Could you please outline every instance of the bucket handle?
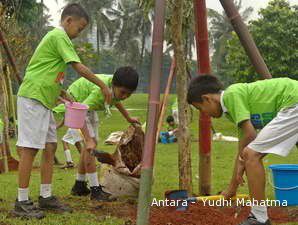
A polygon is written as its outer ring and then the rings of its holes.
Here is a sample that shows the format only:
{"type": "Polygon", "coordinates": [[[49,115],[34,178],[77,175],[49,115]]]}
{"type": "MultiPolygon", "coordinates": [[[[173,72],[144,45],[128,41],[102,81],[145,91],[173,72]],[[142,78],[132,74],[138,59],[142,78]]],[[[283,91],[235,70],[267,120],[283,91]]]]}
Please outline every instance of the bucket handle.
{"type": "Polygon", "coordinates": [[[274,188],[278,190],[288,191],[298,189],[298,186],[296,186],[285,188],[278,187],[273,184],[272,179],[270,175],[270,173],[268,173],[268,181],[270,185],[274,188]]]}
{"type": "Polygon", "coordinates": [[[61,97],[58,97],[59,100],[66,104],[72,104],[72,102],[68,100],[61,97]]]}

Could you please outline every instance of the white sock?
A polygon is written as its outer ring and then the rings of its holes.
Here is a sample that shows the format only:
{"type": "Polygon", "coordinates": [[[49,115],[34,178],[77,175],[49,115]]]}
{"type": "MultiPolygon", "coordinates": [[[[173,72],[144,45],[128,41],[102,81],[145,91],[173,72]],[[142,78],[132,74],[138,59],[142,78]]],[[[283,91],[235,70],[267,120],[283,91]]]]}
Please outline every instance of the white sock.
{"type": "Polygon", "coordinates": [[[256,218],[259,222],[264,223],[268,220],[267,207],[265,206],[252,206],[252,207],[251,211],[256,218]]]}
{"type": "Polygon", "coordinates": [[[76,180],[79,181],[86,181],[86,174],[81,174],[77,173],[76,180]]]}
{"type": "Polygon", "coordinates": [[[90,187],[99,186],[98,175],[97,177],[97,172],[93,173],[87,173],[87,176],[89,181],[89,185],[90,187]]]}
{"type": "Polygon", "coordinates": [[[64,151],[67,163],[68,162],[73,162],[70,150],[68,149],[64,151]]]}
{"type": "Polygon", "coordinates": [[[18,188],[18,201],[25,201],[29,200],[29,188],[18,188]]]}
{"type": "Polygon", "coordinates": [[[46,198],[52,196],[51,184],[41,184],[40,187],[40,196],[43,196],[41,197],[46,198]]]}

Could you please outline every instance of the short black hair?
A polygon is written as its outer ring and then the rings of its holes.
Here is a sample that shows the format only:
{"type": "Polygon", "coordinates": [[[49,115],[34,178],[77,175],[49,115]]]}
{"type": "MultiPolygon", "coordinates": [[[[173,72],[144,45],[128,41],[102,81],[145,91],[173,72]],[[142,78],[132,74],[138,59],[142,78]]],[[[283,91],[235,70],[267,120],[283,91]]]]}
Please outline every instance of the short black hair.
{"type": "Polygon", "coordinates": [[[89,16],[85,10],[80,4],[76,3],[73,3],[66,5],[63,10],[61,16],[61,21],[65,19],[68,16],[74,16],[80,18],[84,18],[88,24],[90,20],[89,16]]]}
{"type": "Polygon", "coordinates": [[[169,115],[166,120],[168,122],[166,123],[174,122],[174,117],[171,115],[169,115]]]}
{"type": "Polygon", "coordinates": [[[125,66],[127,67],[122,67],[118,68],[114,74],[112,81],[112,83],[114,86],[123,87],[133,92],[134,91],[137,89],[139,78],[139,76],[136,70],[129,66],[125,66]]]}
{"type": "Polygon", "coordinates": [[[191,80],[191,81],[188,88],[187,99],[188,103],[190,104],[193,102],[203,102],[202,95],[209,94],[220,93],[221,90],[223,90],[223,86],[216,76],[207,74],[205,75],[201,75],[197,76],[191,80]]]}

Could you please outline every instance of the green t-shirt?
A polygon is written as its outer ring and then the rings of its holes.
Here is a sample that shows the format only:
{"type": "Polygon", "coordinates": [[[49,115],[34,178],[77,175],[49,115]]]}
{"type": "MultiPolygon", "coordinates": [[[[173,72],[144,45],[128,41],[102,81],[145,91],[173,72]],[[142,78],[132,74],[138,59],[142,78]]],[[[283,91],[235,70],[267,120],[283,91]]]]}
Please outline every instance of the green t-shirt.
{"type": "MultiPolygon", "coordinates": [[[[79,78],[79,79],[72,83],[69,87],[67,91],[69,94],[73,96],[75,101],[88,105],[90,111],[101,111],[105,110],[105,101],[104,96],[101,91],[100,87],[99,87],[93,83],[84,78],[79,78]]],[[[113,76],[111,75],[100,74],[96,74],[96,75],[107,87],[112,88],[112,80],[113,76]]],[[[60,104],[60,105],[54,108],[53,111],[57,113],[64,113],[65,109],[64,104],[60,104]]],[[[111,106],[121,101],[114,98],[113,98],[110,106],[111,106]]]]}
{"type": "Polygon", "coordinates": [[[172,126],[168,124],[167,125],[167,130],[170,131],[174,130],[174,129],[178,128],[178,125],[176,123],[172,126]]]}
{"type": "Polygon", "coordinates": [[[38,46],[35,51],[26,69],[24,80],[17,95],[38,100],[46,107],[50,109],[54,108],[58,97],[61,91],[64,79],[64,72],[68,63],[73,62],[81,62],[70,39],[64,30],[56,28],[47,33],[38,46]]]}
{"type": "Polygon", "coordinates": [[[225,90],[223,96],[223,103],[227,110],[226,115],[231,121],[238,125],[242,121],[250,119],[253,125],[257,129],[261,129],[273,119],[277,114],[281,110],[292,106],[298,104],[298,81],[287,78],[274,78],[276,79],[271,79],[259,81],[251,83],[240,83],[232,85],[225,90]]]}

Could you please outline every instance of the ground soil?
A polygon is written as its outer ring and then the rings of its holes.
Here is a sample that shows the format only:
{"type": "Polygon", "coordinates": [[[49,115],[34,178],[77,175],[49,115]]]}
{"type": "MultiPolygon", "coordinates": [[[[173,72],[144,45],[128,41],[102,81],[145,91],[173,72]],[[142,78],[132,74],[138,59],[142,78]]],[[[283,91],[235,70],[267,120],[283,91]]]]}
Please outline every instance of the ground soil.
{"type": "MultiPolygon", "coordinates": [[[[222,225],[220,224],[229,225],[236,225],[247,217],[250,211],[249,207],[242,207],[236,219],[235,216],[236,208],[232,207],[214,207],[206,206],[196,203],[198,204],[193,204],[185,211],[181,212],[172,207],[151,207],[150,224],[153,225],[222,225]]],[[[104,220],[108,216],[112,216],[124,219],[126,221],[125,225],[135,225],[137,207],[134,202],[118,202],[116,203],[104,203],[93,206],[91,211],[104,220]]],[[[269,216],[273,224],[283,224],[289,222],[298,222],[298,208],[288,207],[271,207],[269,210],[269,216]]]]}

